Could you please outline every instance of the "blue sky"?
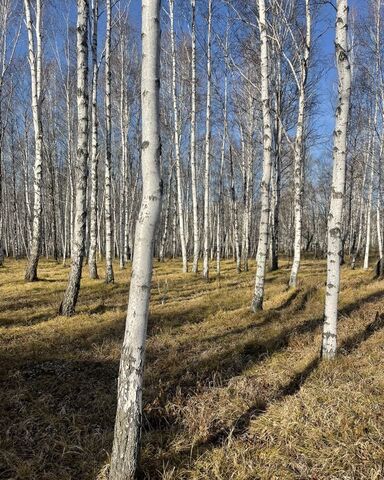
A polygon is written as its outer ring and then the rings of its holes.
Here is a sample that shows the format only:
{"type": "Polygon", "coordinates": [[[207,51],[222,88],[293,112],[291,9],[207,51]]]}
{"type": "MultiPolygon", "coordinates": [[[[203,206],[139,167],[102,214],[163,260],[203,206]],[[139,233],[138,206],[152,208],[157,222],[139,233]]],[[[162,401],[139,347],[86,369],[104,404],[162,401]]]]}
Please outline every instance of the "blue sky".
{"type": "MultiPolygon", "coordinates": [[[[336,98],[337,84],[337,74],[334,59],[334,32],[335,10],[331,5],[326,5],[322,7],[321,20],[314,35],[315,37],[321,31],[322,34],[318,44],[319,54],[323,59],[324,71],[319,83],[318,88],[320,95],[320,103],[315,120],[315,129],[320,137],[318,144],[313,149],[313,154],[317,157],[326,159],[329,155],[329,149],[331,145],[334,122],[334,111],[336,98]]],[[[141,0],[132,0],[131,7],[131,21],[140,28],[141,16],[141,0]]],[[[349,0],[351,9],[356,9],[359,15],[365,15],[367,8],[367,0],[349,0]]],[[[163,0],[163,5],[167,7],[167,1],[163,0]]]]}
{"type": "MultiPolygon", "coordinates": [[[[334,58],[334,31],[335,11],[331,4],[323,7],[321,27],[325,32],[322,36],[319,42],[320,55],[324,58],[324,73],[318,86],[319,88],[321,104],[316,119],[316,131],[322,136],[322,140],[313,150],[315,157],[328,157],[331,144],[334,125],[334,115],[337,87],[337,73],[334,58]]],[[[350,9],[358,11],[358,14],[364,16],[367,10],[367,0],[349,0],[350,9]]]]}

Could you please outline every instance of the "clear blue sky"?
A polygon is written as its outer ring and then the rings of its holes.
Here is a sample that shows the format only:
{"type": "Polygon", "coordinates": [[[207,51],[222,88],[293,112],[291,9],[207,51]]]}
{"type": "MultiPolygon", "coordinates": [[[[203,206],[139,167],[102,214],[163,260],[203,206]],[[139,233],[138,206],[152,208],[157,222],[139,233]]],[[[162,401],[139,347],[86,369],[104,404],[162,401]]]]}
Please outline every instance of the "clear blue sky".
{"type": "MultiPolygon", "coordinates": [[[[318,144],[314,147],[313,152],[316,157],[328,157],[332,139],[332,135],[334,124],[334,115],[337,87],[337,78],[334,57],[334,33],[335,11],[331,5],[326,5],[322,7],[320,19],[314,19],[315,22],[319,20],[314,36],[321,34],[319,41],[319,55],[323,58],[324,72],[320,80],[318,87],[320,94],[320,106],[317,110],[317,114],[315,120],[315,129],[320,138],[318,144]]],[[[132,0],[131,7],[131,21],[140,28],[141,16],[141,0],[132,0]]],[[[365,16],[367,9],[367,0],[349,0],[351,10],[355,10],[359,16],[365,16]]],[[[166,0],[163,0],[163,6],[167,6],[166,0]]]]}

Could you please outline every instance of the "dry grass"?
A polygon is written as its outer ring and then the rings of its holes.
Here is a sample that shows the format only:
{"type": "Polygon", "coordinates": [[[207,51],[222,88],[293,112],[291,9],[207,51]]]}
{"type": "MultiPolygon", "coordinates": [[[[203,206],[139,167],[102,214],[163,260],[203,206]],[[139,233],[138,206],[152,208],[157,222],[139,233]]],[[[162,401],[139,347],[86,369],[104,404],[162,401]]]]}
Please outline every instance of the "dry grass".
{"type": "MultiPolygon", "coordinates": [[[[180,264],[174,261],[155,265],[145,384],[145,426],[142,456],[143,478],[168,480],[191,479],[249,479],[376,480],[384,478],[384,368],[384,282],[372,280],[372,273],[343,269],[340,329],[341,354],[335,362],[325,365],[318,362],[323,303],[324,262],[304,261],[299,290],[287,291],[289,270],[285,266],[278,272],[268,274],[265,311],[254,316],[248,309],[252,295],[254,264],[249,273],[236,274],[232,263],[225,262],[222,277],[207,284],[198,276],[180,274],[180,264]]],[[[106,286],[102,280],[90,281],[85,270],[77,315],[69,319],[56,316],[69,269],[44,260],[38,273],[44,280],[29,285],[23,282],[24,263],[8,261],[0,273],[0,337],[1,413],[0,478],[19,480],[76,480],[105,478],[112,441],[119,353],[124,327],[129,271],[116,269],[116,284],[106,286]]]]}

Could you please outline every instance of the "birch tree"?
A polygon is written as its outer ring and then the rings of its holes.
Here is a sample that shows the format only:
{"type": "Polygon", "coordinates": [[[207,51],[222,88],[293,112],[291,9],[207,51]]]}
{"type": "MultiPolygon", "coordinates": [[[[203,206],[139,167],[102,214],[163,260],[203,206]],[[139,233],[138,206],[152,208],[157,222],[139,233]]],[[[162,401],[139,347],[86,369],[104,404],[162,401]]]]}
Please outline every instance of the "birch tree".
{"type": "Polygon", "coordinates": [[[193,226],[193,261],[192,272],[197,274],[198,270],[199,251],[200,249],[198,212],[197,193],[196,166],[196,95],[197,91],[196,68],[196,0],[191,0],[191,120],[190,143],[191,184],[192,198],[193,226]]]}
{"type": "Polygon", "coordinates": [[[85,250],[86,218],[87,213],[86,206],[86,190],[88,158],[88,61],[88,36],[89,4],[88,0],[77,0],[77,121],[77,147],[76,170],[76,189],[74,235],[71,270],[69,276],[67,287],[59,311],[63,315],[70,316],[74,314],[80,287],[83,262],[85,250]]]}
{"type": "Polygon", "coordinates": [[[111,169],[112,151],[111,153],[112,141],[111,139],[112,133],[111,86],[111,0],[106,0],[106,11],[107,15],[106,26],[105,55],[105,134],[106,138],[105,167],[105,183],[104,187],[105,201],[105,229],[106,241],[105,245],[106,249],[105,257],[106,263],[106,272],[105,283],[114,283],[113,262],[113,242],[112,219],[112,200],[111,169]]]}
{"type": "Polygon", "coordinates": [[[302,228],[302,211],[303,207],[302,203],[303,187],[304,161],[303,143],[305,123],[306,93],[306,87],[308,75],[308,66],[311,44],[311,19],[310,0],[305,0],[306,16],[306,33],[304,45],[304,51],[300,60],[300,77],[298,79],[293,69],[293,71],[297,84],[299,95],[298,115],[294,148],[294,209],[295,221],[294,248],[294,255],[289,284],[290,287],[297,287],[297,276],[299,271],[301,256],[302,228]]]}
{"type": "Polygon", "coordinates": [[[110,470],[110,480],[134,480],[137,471],[142,420],[142,393],[144,354],[152,273],[155,231],[160,217],[162,194],[162,186],[159,163],[160,153],[159,106],[159,71],[160,31],[159,26],[160,0],[142,0],[142,76],[141,91],[142,113],[142,157],[143,196],[136,229],[131,281],[125,333],[121,356],[118,389],[118,401],[110,470]]]}
{"type": "Polygon", "coordinates": [[[91,107],[91,147],[90,151],[91,173],[91,188],[90,211],[90,239],[88,265],[90,278],[94,280],[98,278],[96,259],[97,237],[97,212],[98,190],[98,162],[99,158],[98,143],[98,112],[97,108],[98,86],[98,26],[98,0],[92,0],[92,74],[91,107]]]}
{"type": "MultiPolygon", "coordinates": [[[[227,113],[228,107],[228,83],[227,60],[227,54],[225,57],[225,65],[224,88],[224,101],[223,124],[223,131],[221,149],[220,174],[219,181],[219,187],[218,210],[217,215],[216,238],[216,271],[219,276],[221,272],[221,252],[222,248],[221,241],[222,219],[223,187],[223,179],[225,159],[227,137],[228,125],[227,113]]],[[[226,50],[228,46],[228,35],[226,35],[226,50]]]]}
{"type": "Polygon", "coordinates": [[[30,68],[31,80],[32,110],[35,146],[34,181],[33,227],[32,228],[32,240],[29,259],[25,275],[25,280],[29,282],[37,280],[37,270],[40,252],[41,242],[42,208],[42,165],[43,137],[41,115],[42,99],[41,94],[42,90],[41,86],[42,68],[42,42],[41,21],[42,7],[41,0],[36,0],[36,10],[35,27],[32,18],[30,0],[24,0],[25,19],[27,28],[28,42],[28,59],[30,68]]]}
{"type": "Polygon", "coordinates": [[[259,234],[257,256],[257,266],[254,295],[251,308],[255,312],[262,309],[263,305],[265,276],[268,246],[268,233],[270,209],[270,185],[272,161],[272,134],[270,105],[269,86],[269,73],[268,40],[265,5],[265,0],[258,0],[259,14],[260,46],[261,76],[261,92],[263,127],[263,171],[261,185],[261,210],[259,228],[259,234]]]}
{"type": "Polygon", "coordinates": [[[211,40],[212,18],[212,0],[208,0],[207,50],[207,87],[206,110],[205,153],[204,180],[204,218],[203,233],[204,237],[203,256],[203,277],[208,280],[209,276],[209,244],[210,232],[209,228],[210,200],[210,167],[211,145],[211,78],[212,74],[211,57],[211,40]]]}
{"type": "Polygon", "coordinates": [[[174,128],[173,133],[176,169],[177,191],[177,202],[179,222],[180,240],[182,256],[183,271],[184,273],[188,271],[187,249],[184,225],[184,206],[182,186],[181,160],[180,155],[180,138],[179,121],[178,106],[177,89],[176,66],[175,28],[174,27],[174,0],[169,0],[171,32],[171,44],[172,66],[172,92],[173,108],[174,128]]]}
{"type": "Polygon", "coordinates": [[[322,358],[329,360],[334,358],[336,354],[338,300],[340,284],[340,269],[342,214],[345,185],[346,154],[347,144],[347,133],[351,85],[351,74],[348,53],[348,0],[338,0],[337,4],[335,45],[337,66],[339,79],[338,94],[338,104],[336,110],[336,117],[334,134],[333,167],[331,198],[328,220],[328,241],[326,290],[322,348],[322,358]]]}

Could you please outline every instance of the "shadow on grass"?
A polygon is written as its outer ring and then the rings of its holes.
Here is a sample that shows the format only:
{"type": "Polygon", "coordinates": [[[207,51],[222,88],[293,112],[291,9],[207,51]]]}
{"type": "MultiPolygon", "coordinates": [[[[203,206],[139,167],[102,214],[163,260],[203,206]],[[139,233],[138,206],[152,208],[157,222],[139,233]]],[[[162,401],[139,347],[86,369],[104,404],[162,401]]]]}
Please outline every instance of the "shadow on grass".
{"type": "Polygon", "coordinates": [[[96,478],[100,464],[107,460],[107,453],[111,449],[116,401],[118,362],[69,361],[58,359],[51,359],[41,362],[32,362],[15,371],[10,371],[2,380],[6,385],[7,396],[4,387],[1,396],[2,413],[0,420],[1,439],[0,468],[0,478],[16,478],[22,480],[38,480],[44,478],[55,478],[63,480],[96,478]]]}
{"type": "MultiPolygon", "coordinates": [[[[319,365],[321,361],[318,356],[308,362],[306,366],[293,377],[288,383],[284,385],[274,394],[272,399],[260,397],[228,427],[219,429],[208,436],[208,438],[193,445],[193,450],[189,448],[178,452],[175,456],[177,458],[169,458],[170,463],[176,465],[182,463],[181,457],[186,462],[192,462],[207,451],[224,445],[228,440],[232,439],[253,440],[248,432],[251,421],[255,420],[260,416],[266,413],[272,403],[280,402],[287,398],[296,394],[319,365]]],[[[340,354],[345,355],[349,354],[358,349],[361,344],[384,327],[384,315],[376,314],[375,320],[370,323],[361,331],[344,340],[339,349],[340,354]]]]}
{"type": "MultiPolygon", "coordinates": [[[[95,478],[99,465],[106,461],[111,448],[116,396],[117,361],[75,361],[59,358],[68,353],[68,345],[76,345],[73,354],[101,344],[107,339],[123,340],[124,320],[119,318],[112,322],[91,324],[82,330],[78,337],[59,335],[44,349],[37,351],[32,347],[27,351],[23,345],[17,345],[12,353],[6,348],[0,355],[4,385],[0,419],[3,440],[1,450],[8,453],[2,460],[9,478],[36,480],[43,477],[44,472],[62,480],[95,478]],[[17,476],[17,470],[26,457],[30,463],[30,473],[17,476]]],[[[218,371],[224,383],[234,376],[239,375],[251,365],[287,347],[292,337],[312,332],[322,324],[322,317],[315,317],[293,326],[282,325],[281,331],[266,338],[257,338],[264,324],[253,324],[215,337],[201,338],[202,343],[208,341],[213,345],[232,334],[230,345],[203,357],[184,343],[180,352],[175,348],[164,355],[172,365],[171,371],[153,346],[148,349],[148,367],[151,371],[152,384],[144,388],[146,408],[145,431],[158,431],[160,436],[173,436],[182,428],[178,418],[166,414],[165,403],[178,391],[189,395],[197,388],[197,382],[210,382],[218,371]],[[252,329],[255,338],[241,339],[234,337],[252,329]]],[[[246,435],[251,420],[264,413],[271,401],[260,398],[234,421],[230,429],[214,431],[208,439],[188,450],[170,454],[169,460],[172,465],[180,465],[225,442],[229,435],[239,437],[246,435]]],[[[296,394],[318,365],[318,358],[314,358],[272,397],[274,402],[296,394]]],[[[362,331],[349,338],[341,345],[340,350],[348,354],[384,326],[384,317],[378,316],[362,331]]],[[[350,314],[367,303],[381,298],[383,292],[376,292],[344,307],[340,312],[340,316],[350,314]]],[[[310,289],[294,296],[289,305],[289,314],[304,306],[311,296],[310,289]]],[[[147,478],[157,479],[162,466],[161,461],[155,455],[152,463],[146,467],[147,478]]],[[[281,317],[277,308],[277,317],[268,318],[268,323],[281,317]]]]}

